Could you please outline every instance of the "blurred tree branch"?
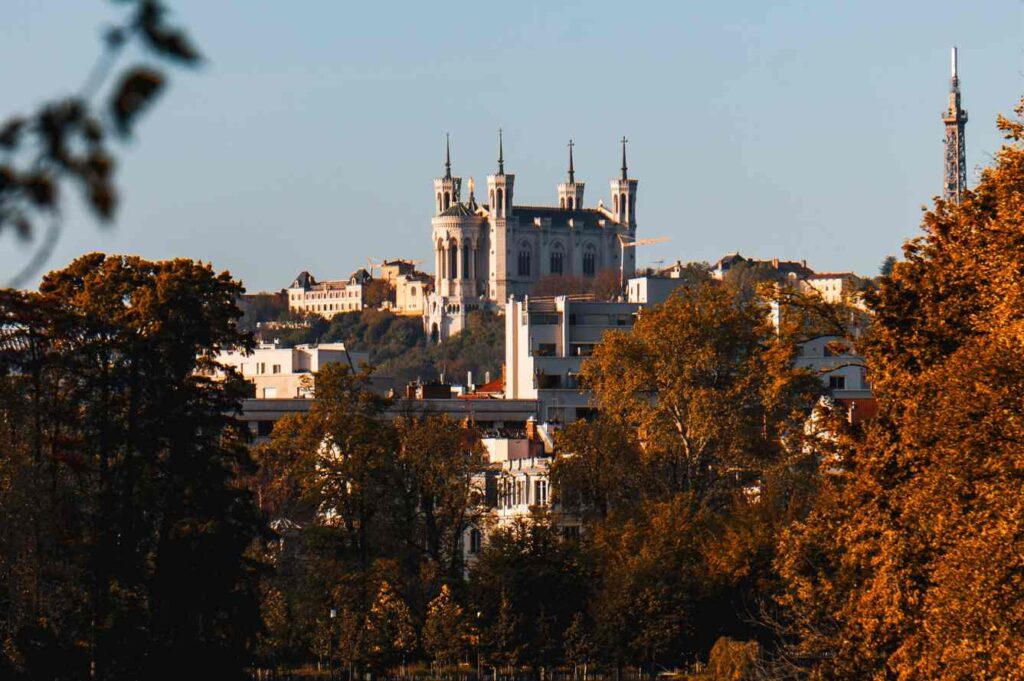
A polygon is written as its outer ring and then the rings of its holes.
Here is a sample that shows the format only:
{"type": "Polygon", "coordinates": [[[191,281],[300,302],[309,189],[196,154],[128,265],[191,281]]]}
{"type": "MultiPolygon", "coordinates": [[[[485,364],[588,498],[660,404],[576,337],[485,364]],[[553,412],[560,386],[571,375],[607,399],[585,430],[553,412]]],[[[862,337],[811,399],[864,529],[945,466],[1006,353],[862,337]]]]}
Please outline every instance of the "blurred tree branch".
{"type": "Polygon", "coordinates": [[[128,0],[131,9],[124,21],[105,30],[102,51],[78,91],[63,98],[46,102],[28,116],[14,115],[0,123],[0,235],[11,229],[24,242],[36,241],[35,249],[23,266],[5,284],[12,288],[23,286],[48,260],[62,231],[61,205],[65,186],[78,186],[95,217],[108,224],[117,212],[118,196],[114,178],[116,162],[111,150],[111,137],[123,142],[129,138],[139,116],[156,98],[165,87],[165,76],[156,64],[173,63],[190,67],[199,64],[202,58],[184,30],[167,24],[167,7],[159,0],[128,0]],[[115,72],[120,58],[130,44],[140,45],[153,63],[137,63],[115,72]],[[100,96],[113,76],[117,79],[104,98],[100,96]],[[46,222],[46,229],[40,234],[39,223],[46,222]]]}

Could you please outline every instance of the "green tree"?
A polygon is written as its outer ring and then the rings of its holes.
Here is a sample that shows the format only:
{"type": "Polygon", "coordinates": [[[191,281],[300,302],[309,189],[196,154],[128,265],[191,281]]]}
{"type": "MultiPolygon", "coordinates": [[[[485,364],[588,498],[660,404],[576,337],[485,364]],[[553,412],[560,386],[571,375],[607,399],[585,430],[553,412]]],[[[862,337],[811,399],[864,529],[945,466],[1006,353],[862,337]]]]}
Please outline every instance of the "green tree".
{"type": "Polygon", "coordinates": [[[896,257],[891,255],[885,257],[879,269],[879,274],[884,277],[888,277],[892,275],[895,266],[898,261],[896,257]]]}
{"type": "Polygon", "coordinates": [[[511,667],[529,663],[538,667],[552,662],[564,632],[574,614],[583,608],[587,597],[588,567],[577,543],[565,541],[547,516],[539,514],[532,518],[521,520],[491,533],[471,571],[469,587],[472,601],[482,623],[481,646],[486,660],[497,667],[511,667]],[[542,632],[545,638],[543,646],[539,645],[542,632]]]}
{"type": "Polygon", "coordinates": [[[39,294],[0,291],[6,337],[0,365],[5,394],[25,399],[2,401],[4,450],[3,476],[33,482],[38,512],[0,485],[0,503],[11,528],[0,545],[0,590],[13,600],[0,618],[7,658],[33,676],[31,649],[52,645],[46,664],[69,660],[68,676],[82,676],[90,666],[96,679],[159,678],[184,674],[191,658],[202,657],[210,671],[225,679],[238,677],[259,624],[255,567],[244,555],[251,542],[260,535],[264,524],[241,480],[252,471],[243,431],[233,415],[245,390],[240,379],[212,380],[217,349],[251,342],[234,327],[240,286],[227,275],[188,260],[148,262],[139,258],[90,254],[43,278],[39,294]],[[44,525],[42,514],[57,514],[44,525]]]}

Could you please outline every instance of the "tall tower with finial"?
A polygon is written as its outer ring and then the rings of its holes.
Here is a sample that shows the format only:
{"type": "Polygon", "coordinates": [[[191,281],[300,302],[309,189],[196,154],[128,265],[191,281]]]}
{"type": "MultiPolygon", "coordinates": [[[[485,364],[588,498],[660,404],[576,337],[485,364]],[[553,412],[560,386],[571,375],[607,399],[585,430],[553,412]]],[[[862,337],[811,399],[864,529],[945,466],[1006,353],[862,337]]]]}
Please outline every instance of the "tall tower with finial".
{"type": "Polygon", "coordinates": [[[497,174],[487,176],[488,192],[488,210],[491,227],[489,238],[489,251],[488,258],[489,280],[487,286],[487,295],[494,300],[503,301],[507,295],[508,279],[508,258],[510,223],[515,221],[513,204],[515,175],[505,173],[504,165],[502,129],[499,129],[499,148],[497,174]]]}
{"type": "Polygon", "coordinates": [[[957,48],[953,46],[951,54],[951,82],[948,109],[943,115],[943,121],[945,126],[944,181],[943,195],[946,200],[959,203],[966,188],[966,181],[965,126],[968,119],[967,111],[962,108],[957,59],[957,48]]]}
{"type": "Polygon", "coordinates": [[[443,177],[434,179],[435,201],[435,208],[438,215],[460,201],[461,185],[461,178],[452,176],[451,169],[450,136],[446,133],[445,173],[443,177]]]}
{"type": "Polygon", "coordinates": [[[569,152],[568,181],[558,185],[558,191],[559,207],[563,209],[574,210],[582,208],[584,193],[585,183],[575,181],[575,175],[573,155],[574,142],[570,139],[568,145],[569,152]]]}
{"type": "Polygon", "coordinates": [[[636,224],[635,215],[638,180],[629,178],[626,156],[626,145],[629,141],[623,136],[621,140],[622,148],[622,162],[620,178],[610,181],[612,197],[613,212],[618,222],[628,227],[631,233],[635,228],[636,224]]]}

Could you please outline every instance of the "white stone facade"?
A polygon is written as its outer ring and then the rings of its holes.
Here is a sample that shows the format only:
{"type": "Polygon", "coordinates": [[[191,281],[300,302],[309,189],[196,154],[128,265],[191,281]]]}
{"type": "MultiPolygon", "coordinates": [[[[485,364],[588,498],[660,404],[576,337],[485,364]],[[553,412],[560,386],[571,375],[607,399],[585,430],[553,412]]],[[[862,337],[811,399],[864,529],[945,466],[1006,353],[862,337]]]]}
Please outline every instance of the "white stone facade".
{"type": "Polygon", "coordinates": [[[221,351],[215,360],[222,365],[233,368],[255,387],[255,398],[260,399],[291,398],[309,398],[313,396],[312,375],[328,364],[343,363],[356,372],[369,362],[369,353],[348,351],[343,343],[326,343],[318,345],[300,345],[290,348],[282,348],[272,345],[263,345],[248,353],[237,350],[221,351]]]}
{"type": "Polygon", "coordinates": [[[347,280],[317,282],[314,277],[307,272],[300,273],[287,290],[289,311],[316,314],[328,319],[341,312],[359,311],[363,308],[365,287],[370,282],[370,277],[366,270],[359,270],[347,280]]]}
{"type": "Polygon", "coordinates": [[[568,423],[591,414],[590,393],[579,388],[578,375],[582,364],[609,330],[630,330],[640,306],[628,303],[585,300],[572,296],[562,296],[554,298],[528,298],[521,300],[510,297],[506,308],[506,324],[505,397],[512,399],[537,399],[541,422],[568,423]]]}
{"type": "Polygon", "coordinates": [[[611,269],[627,280],[635,271],[635,249],[622,247],[622,241],[635,239],[637,179],[628,178],[624,155],[621,177],[611,181],[612,211],[600,203],[594,208],[583,207],[584,183],[576,182],[572,168],[568,182],[557,185],[558,206],[527,206],[515,204],[515,174],[505,174],[503,156],[500,151],[498,172],[487,177],[486,201],[478,204],[471,178],[467,202],[461,199],[462,179],[451,175],[449,161],[444,176],[434,180],[434,216],[431,222],[435,272],[435,290],[428,299],[424,320],[426,331],[438,341],[464,329],[466,315],[473,310],[500,308],[509,297],[529,295],[537,281],[548,274],[594,278],[601,270],[611,269]]]}

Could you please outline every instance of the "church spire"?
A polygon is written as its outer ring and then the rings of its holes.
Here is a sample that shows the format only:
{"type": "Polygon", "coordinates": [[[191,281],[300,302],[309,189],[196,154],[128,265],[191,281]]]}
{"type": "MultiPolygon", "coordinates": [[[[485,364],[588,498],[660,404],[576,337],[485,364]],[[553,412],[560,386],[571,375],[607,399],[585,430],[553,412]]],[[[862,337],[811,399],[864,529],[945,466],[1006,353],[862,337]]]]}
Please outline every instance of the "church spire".
{"type": "Polygon", "coordinates": [[[568,183],[572,184],[575,182],[574,177],[573,149],[574,144],[573,139],[570,139],[568,144],[569,152],[568,182],[568,183]]]}
{"type": "Polygon", "coordinates": [[[627,170],[626,151],[626,145],[628,142],[627,138],[624,135],[621,140],[622,148],[622,156],[621,179],[626,180],[628,176],[627,170]]]}
{"type": "Polygon", "coordinates": [[[444,179],[452,179],[451,171],[450,148],[450,137],[448,133],[446,133],[446,151],[445,172],[444,179]]]}
{"type": "Polygon", "coordinates": [[[504,175],[503,147],[502,130],[499,126],[499,145],[498,168],[498,175],[504,175]]]}

